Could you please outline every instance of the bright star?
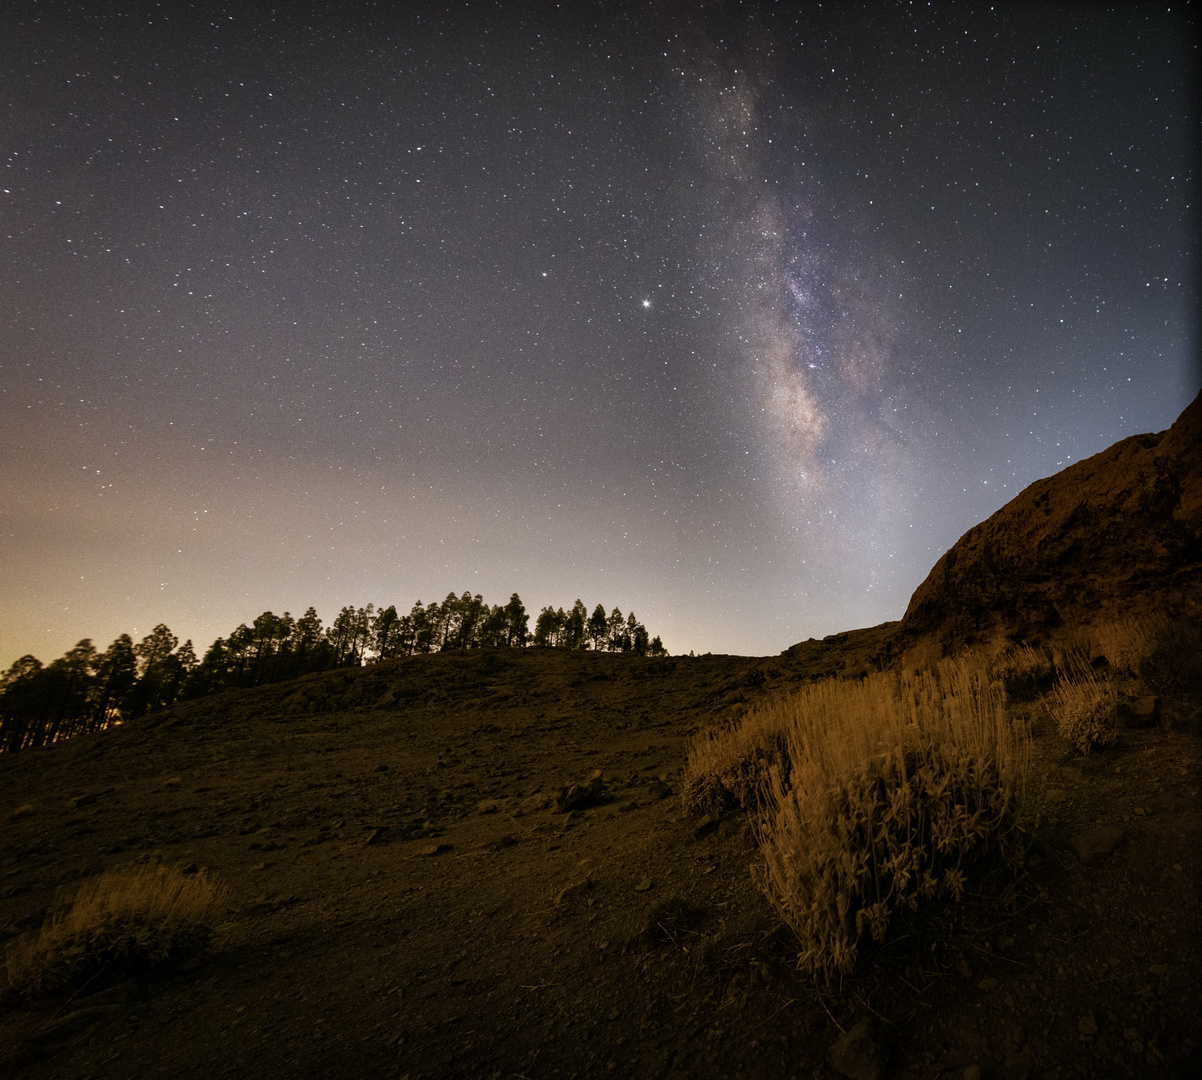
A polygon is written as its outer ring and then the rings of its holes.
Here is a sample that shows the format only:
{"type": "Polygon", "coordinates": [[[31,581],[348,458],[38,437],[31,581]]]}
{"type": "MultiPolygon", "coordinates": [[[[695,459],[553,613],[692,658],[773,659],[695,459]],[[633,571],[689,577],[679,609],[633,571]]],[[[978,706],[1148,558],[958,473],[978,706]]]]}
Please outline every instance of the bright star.
{"type": "Polygon", "coordinates": [[[641,301],[643,309],[649,309],[651,306],[651,302],[648,298],[641,301]]]}

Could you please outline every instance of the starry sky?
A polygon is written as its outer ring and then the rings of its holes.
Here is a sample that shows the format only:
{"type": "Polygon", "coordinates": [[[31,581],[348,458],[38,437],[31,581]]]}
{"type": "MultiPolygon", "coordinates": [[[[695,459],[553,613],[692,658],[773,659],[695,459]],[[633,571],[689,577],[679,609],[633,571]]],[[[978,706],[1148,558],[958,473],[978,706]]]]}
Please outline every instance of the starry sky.
{"type": "Polygon", "coordinates": [[[942,551],[1028,484],[1133,433],[1166,429],[1198,391],[1196,30],[1190,5],[631,3],[277,4],[13,2],[0,16],[0,670],[28,651],[48,662],[87,635],[102,649],[122,631],[141,638],[159,621],[203,648],[261,612],[316,608],[328,624],[343,604],[410,605],[469,590],[499,604],[517,590],[531,613],[576,600],[632,611],[673,652],[775,653],[802,639],[896,618],[942,551]]]}

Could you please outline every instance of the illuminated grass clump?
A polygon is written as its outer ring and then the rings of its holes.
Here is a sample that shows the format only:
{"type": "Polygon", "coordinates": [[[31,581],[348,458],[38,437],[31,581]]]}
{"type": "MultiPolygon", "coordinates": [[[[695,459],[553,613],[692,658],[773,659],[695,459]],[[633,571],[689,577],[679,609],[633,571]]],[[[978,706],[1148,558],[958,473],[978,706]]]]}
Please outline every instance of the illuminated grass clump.
{"type": "MultiPolygon", "coordinates": [[[[1025,764],[1025,743],[1006,722],[1003,689],[967,663],[943,662],[936,671],[903,676],[883,673],[858,681],[831,680],[765,706],[745,721],[744,747],[751,755],[766,742],[781,746],[777,760],[758,766],[766,779],[759,793],[757,832],[764,863],[757,870],[758,884],[799,941],[798,964],[805,971],[829,979],[853,970],[864,940],[884,941],[895,914],[939,897],[961,898],[974,869],[988,860],[1014,864],[1021,860],[1021,801],[1025,764]]],[[[755,766],[736,767],[738,729],[698,742],[690,758],[688,790],[705,790],[698,770],[717,763],[724,770],[709,781],[727,791],[730,776],[750,776],[755,766]]]]}
{"type": "Polygon", "coordinates": [[[215,922],[225,907],[225,890],[202,871],[187,876],[175,868],[157,865],[109,871],[85,883],[70,902],[61,903],[47,918],[40,931],[17,941],[7,949],[8,981],[14,990],[31,996],[81,984],[99,976],[134,971],[191,957],[207,949],[215,922]]]}

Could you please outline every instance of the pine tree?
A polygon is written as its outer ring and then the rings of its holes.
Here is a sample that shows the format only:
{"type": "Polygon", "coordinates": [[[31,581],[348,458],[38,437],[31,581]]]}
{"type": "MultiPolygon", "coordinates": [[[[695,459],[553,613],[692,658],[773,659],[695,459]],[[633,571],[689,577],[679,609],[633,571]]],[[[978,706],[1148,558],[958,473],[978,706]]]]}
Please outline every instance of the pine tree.
{"type": "Polygon", "coordinates": [[[520,598],[516,592],[511,595],[510,600],[505,609],[506,619],[506,637],[505,644],[512,647],[524,647],[528,636],[528,616],[520,598]]]}
{"type": "Polygon", "coordinates": [[[543,607],[536,621],[533,644],[540,647],[550,647],[554,645],[558,623],[556,612],[550,607],[543,607]]]}
{"type": "Polygon", "coordinates": [[[379,660],[388,660],[399,654],[400,633],[401,629],[400,622],[395,606],[390,605],[377,613],[373,622],[371,646],[379,660]]]}
{"type": "Polygon", "coordinates": [[[619,608],[615,607],[611,612],[607,621],[606,635],[607,647],[609,651],[616,651],[621,649],[622,638],[625,628],[625,619],[619,608]]]}
{"type": "Polygon", "coordinates": [[[587,611],[581,600],[577,599],[566,619],[564,631],[565,637],[563,644],[569,649],[581,649],[585,647],[587,640],[587,611]]]}
{"type": "Polygon", "coordinates": [[[588,620],[587,632],[594,650],[600,651],[606,644],[608,632],[608,620],[604,607],[599,603],[588,620]]]}

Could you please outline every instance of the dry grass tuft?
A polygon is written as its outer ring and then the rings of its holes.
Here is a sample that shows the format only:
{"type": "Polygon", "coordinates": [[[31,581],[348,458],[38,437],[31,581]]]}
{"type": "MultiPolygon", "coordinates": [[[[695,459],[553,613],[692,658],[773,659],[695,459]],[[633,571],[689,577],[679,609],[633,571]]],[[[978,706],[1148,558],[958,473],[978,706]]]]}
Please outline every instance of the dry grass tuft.
{"type": "Polygon", "coordinates": [[[1095,670],[1090,663],[1088,653],[1078,646],[1055,650],[1054,660],[1059,679],[1045,699],[1048,710],[1056,722],[1059,733],[1087,756],[1092,749],[1113,743],[1117,737],[1117,692],[1108,676],[1095,670]]]}
{"type": "Polygon", "coordinates": [[[1187,620],[1172,620],[1162,615],[1120,619],[1094,628],[1093,635],[1098,649],[1116,670],[1139,678],[1155,693],[1164,695],[1194,692],[1202,687],[1202,628],[1187,620]]]}
{"type": "Polygon", "coordinates": [[[892,917],[902,909],[916,910],[921,900],[963,896],[971,869],[985,855],[997,853],[1016,864],[1021,858],[1019,823],[1025,763],[1025,743],[1015,737],[1004,717],[1004,692],[979,669],[958,661],[943,661],[937,671],[905,676],[877,675],[856,684],[834,684],[817,693],[800,694],[776,707],[788,714],[787,751],[793,770],[788,783],[775,771],[758,837],[765,860],[759,883],[800,942],[799,966],[829,979],[853,970],[863,938],[884,941],[892,917]]]}
{"type": "Polygon", "coordinates": [[[1166,620],[1147,617],[1130,617],[1118,619],[1095,626],[1091,632],[1092,641],[1114,670],[1132,675],[1138,675],[1141,667],[1155,649],[1156,638],[1166,620]]]}
{"type": "MultiPolygon", "coordinates": [[[[690,753],[684,796],[692,810],[716,809],[722,802],[760,803],[759,841],[765,862],[758,883],[802,945],[798,958],[801,968],[829,979],[853,969],[862,939],[884,940],[892,917],[901,909],[916,909],[920,900],[963,895],[971,867],[988,853],[1020,861],[1019,828],[1026,744],[1006,722],[1002,684],[989,679],[979,657],[974,662],[942,661],[936,670],[901,676],[884,673],[858,681],[828,680],[760,708],[739,726],[699,738],[690,753]]],[[[1035,666],[1035,653],[1016,660],[1035,666]]]]}
{"type": "Polygon", "coordinates": [[[46,920],[40,931],[17,941],[7,949],[8,981],[14,990],[29,995],[51,992],[118,970],[138,969],[199,954],[208,946],[214,924],[224,908],[227,892],[202,871],[188,876],[173,867],[159,865],[109,871],[85,883],[70,902],[61,902],[46,920]]]}
{"type": "Polygon", "coordinates": [[[770,771],[774,766],[785,768],[783,730],[779,717],[770,709],[760,709],[733,726],[718,730],[702,732],[692,743],[681,789],[681,799],[686,809],[693,813],[719,812],[731,806],[754,807],[767,786],[770,771]]]}
{"type": "Polygon", "coordinates": [[[1051,688],[1055,680],[1055,669],[1051,655],[1043,649],[1024,644],[1007,646],[990,658],[987,665],[990,679],[1001,683],[1006,694],[1007,702],[1027,702],[1036,700],[1051,688]]]}

